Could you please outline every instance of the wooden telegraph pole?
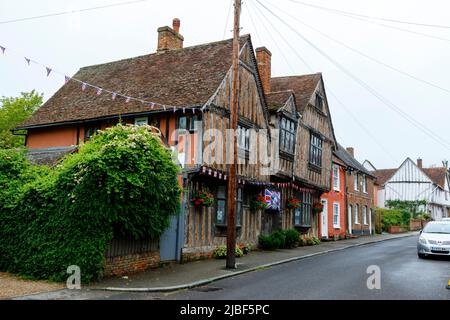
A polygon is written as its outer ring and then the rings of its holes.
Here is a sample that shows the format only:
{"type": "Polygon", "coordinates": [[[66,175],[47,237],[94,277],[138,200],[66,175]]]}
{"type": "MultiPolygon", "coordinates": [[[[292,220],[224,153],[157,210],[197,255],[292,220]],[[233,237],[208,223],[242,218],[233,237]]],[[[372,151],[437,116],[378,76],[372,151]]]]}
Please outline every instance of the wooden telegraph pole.
{"type": "Polygon", "coordinates": [[[237,119],[238,91],[239,87],[238,76],[239,48],[240,15],[241,7],[241,0],[234,0],[234,19],[233,40],[232,63],[232,82],[230,108],[231,115],[230,124],[230,128],[233,133],[233,141],[232,145],[233,151],[233,160],[229,167],[228,194],[227,237],[227,251],[226,268],[236,268],[235,259],[236,233],[236,175],[237,153],[237,119]]]}

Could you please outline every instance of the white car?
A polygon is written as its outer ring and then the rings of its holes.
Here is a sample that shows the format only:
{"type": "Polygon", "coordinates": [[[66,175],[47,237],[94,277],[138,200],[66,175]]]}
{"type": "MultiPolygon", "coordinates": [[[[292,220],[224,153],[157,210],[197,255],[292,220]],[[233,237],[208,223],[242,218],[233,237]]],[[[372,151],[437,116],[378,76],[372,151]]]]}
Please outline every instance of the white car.
{"type": "Polygon", "coordinates": [[[430,255],[450,256],[450,221],[445,221],[442,220],[438,221],[432,221],[428,223],[421,232],[417,245],[417,252],[419,258],[423,258],[430,255]]]}

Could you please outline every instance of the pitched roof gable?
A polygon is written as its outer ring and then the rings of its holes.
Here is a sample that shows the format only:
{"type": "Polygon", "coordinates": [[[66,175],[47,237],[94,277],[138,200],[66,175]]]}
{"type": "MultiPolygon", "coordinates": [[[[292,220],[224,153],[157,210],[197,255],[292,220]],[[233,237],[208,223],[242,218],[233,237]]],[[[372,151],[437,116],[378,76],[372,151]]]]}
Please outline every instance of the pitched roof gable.
{"type": "Polygon", "coordinates": [[[383,185],[394,175],[397,170],[398,169],[380,169],[373,171],[373,173],[376,177],[377,179],[377,184],[382,185],[383,185]]]}
{"type": "Polygon", "coordinates": [[[269,112],[276,112],[281,108],[285,106],[289,99],[294,94],[292,90],[284,90],[286,91],[271,92],[266,94],[266,101],[268,108],[269,112]]]}
{"type": "Polygon", "coordinates": [[[403,167],[409,164],[409,165],[414,167],[418,170],[428,179],[435,184],[442,188],[446,187],[445,186],[445,182],[447,178],[448,174],[448,170],[444,167],[424,168],[419,168],[414,161],[409,158],[407,158],[398,168],[394,169],[382,169],[374,171],[374,173],[377,178],[377,183],[381,185],[385,184],[387,182],[392,179],[397,172],[403,167]]]}
{"type": "Polygon", "coordinates": [[[444,167],[437,167],[433,168],[423,168],[423,170],[433,182],[443,188],[445,187],[445,183],[448,173],[447,169],[444,167]]]}
{"type": "Polygon", "coordinates": [[[343,161],[346,165],[366,174],[370,176],[375,177],[375,175],[369,171],[359,162],[350,154],[347,151],[343,146],[338,143],[337,148],[337,149],[334,153],[335,156],[343,161]]]}
{"type": "MultiPolygon", "coordinates": [[[[183,107],[202,106],[215,91],[225,76],[231,66],[232,39],[209,43],[161,53],[155,53],[98,65],[81,68],[74,76],[75,78],[121,94],[138,98],[147,101],[152,101],[168,105],[183,107]]],[[[122,99],[112,100],[110,95],[104,93],[97,96],[94,89],[87,87],[86,92],[82,92],[80,83],[72,80],[61,88],[39,109],[27,120],[17,128],[25,128],[55,123],[61,123],[120,115],[138,113],[151,111],[149,106],[133,100],[127,103],[122,99]]],[[[241,46],[251,38],[248,34],[240,38],[241,46]]]]}
{"type": "Polygon", "coordinates": [[[312,95],[316,89],[318,84],[322,77],[320,72],[319,73],[305,75],[295,76],[277,77],[271,78],[270,85],[273,92],[281,91],[290,90],[294,91],[297,103],[297,107],[299,112],[303,111],[307,105],[312,95]]]}

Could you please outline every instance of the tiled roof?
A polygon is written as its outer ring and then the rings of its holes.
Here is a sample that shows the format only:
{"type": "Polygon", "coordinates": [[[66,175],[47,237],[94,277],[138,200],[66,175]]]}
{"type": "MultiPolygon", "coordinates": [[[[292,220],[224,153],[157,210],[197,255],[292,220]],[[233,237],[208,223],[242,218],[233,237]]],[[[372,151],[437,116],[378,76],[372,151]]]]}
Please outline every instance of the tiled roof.
{"type": "MultiPolygon", "coordinates": [[[[445,167],[436,167],[434,168],[421,168],[422,171],[436,184],[443,188],[444,188],[446,176],[448,171],[445,167]]],[[[398,169],[381,169],[373,172],[377,178],[377,183],[381,185],[385,183],[395,174],[398,169]]]]}
{"type": "Polygon", "coordinates": [[[395,173],[398,169],[378,169],[380,170],[373,171],[373,173],[377,178],[377,183],[378,185],[382,185],[386,183],[386,181],[390,179],[395,173]]]}
{"type": "Polygon", "coordinates": [[[433,168],[424,168],[422,169],[430,178],[433,182],[443,188],[444,188],[445,182],[446,177],[448,173],[447,169],[444,167],[437,167],[433,168]]]}
{"type": "Polygon", "coordinates": [[[55,164],[66,155],[73,152],[77,150],[77,146],[71,146],[67,147],[58,147],[46,148],[32,149],[28,149],[26,155],[29,160],[34,164],[41,165],[47,165],[51,166],[55,164]]]}
{"type": "Polygon", "coordinates": [[[283,107],[289,98],[293,93],[293,91],[291,90],[284,90],[286,91],[271,92],[266,94],[266,101],[269,111],[273,112],[278,111],[279,108],[283,107]]]}
{"type": "Polygon", "coordinates": [[[336,157],[340,159],[348,166],[359,171],[371,176],[375,177],[375,175],[369,171],[351,155],[350,155],[344,147],[339,144],[338,143],[337,149],[334,153],[336,157]]]}
{"type": "Polygon", "coordinates": [[[271,87],[271,91],[276,92],[278,91],[293,90],[295,94],[297,105],[298,111],[301,112],[305,109],[321,78],[321,73],[314,74],[304,75],[298,76],[276,77],[272,78],[270,83],[271,87]]]}
{"type": "MultiPolygon", "coordinates": [[[[118,61],[81,68],[73,77],[118,93],[148,101],[181,107],[202,106],[219,86],[231,66],[232,39],[209,43],[177,50],[172,50],[162,53],[156,53],[118,61]]],[[[133,100],[126,104],[123,98],[112,101],[110,95],[104,93],[98,96],[93,88],[86,88],[86,92],[81,92],[81,84],[72,80],[59,89],[32,117],[20,125],[19,128],[99,118],[103,117],[150,111],[149,106],[133,100]]],[[[240,38],[241,46],[251,38],[248,34],[240,38]]]]}

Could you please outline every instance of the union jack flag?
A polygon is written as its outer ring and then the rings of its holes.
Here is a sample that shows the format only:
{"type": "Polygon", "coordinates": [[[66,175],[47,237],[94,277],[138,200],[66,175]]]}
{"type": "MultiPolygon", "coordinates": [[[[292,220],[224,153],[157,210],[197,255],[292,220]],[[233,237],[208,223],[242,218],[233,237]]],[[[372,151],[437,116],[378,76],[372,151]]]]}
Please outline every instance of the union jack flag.
{"type": "Polygon", "coordinates": [[[279,210],[280,208],[280,192],[274,191],[268,190],[270,189],[265,189],[265,201],[268,207],[267,209],[275,210],[279,210]]]}

